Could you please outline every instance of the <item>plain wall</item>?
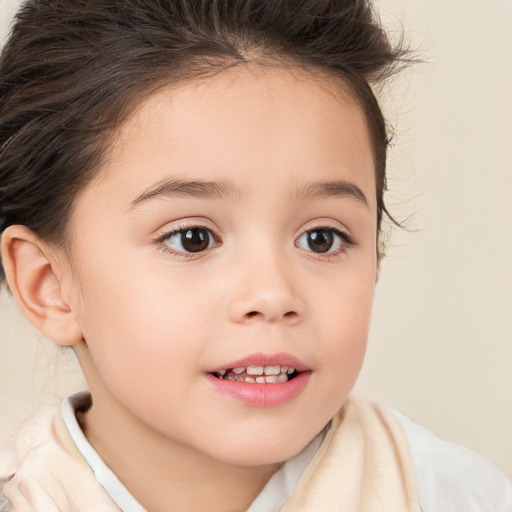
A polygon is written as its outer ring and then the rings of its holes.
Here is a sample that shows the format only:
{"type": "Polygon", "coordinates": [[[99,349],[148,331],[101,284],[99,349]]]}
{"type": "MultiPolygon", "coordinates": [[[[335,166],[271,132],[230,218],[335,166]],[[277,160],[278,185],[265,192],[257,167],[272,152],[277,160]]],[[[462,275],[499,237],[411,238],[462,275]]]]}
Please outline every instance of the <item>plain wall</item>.
{"type": "MultiPolygon", "coordinates": [[[[402,21],[414,47],[420,48],[428,62],[414,67],[396,80],[393,97],[382,96],[386,112],[396,132],[389,161],[389,207],[398,219],[408,218],[409,233],[394,229],[382,266],[367,357],[357,390],[387,403],[434,431],[437,435],[460,443],[488,457],[512,478],[512,200],[512,100],[512,2],[504,0],[477,1],[465,0],[391,0],[378,2],[384,21],[395,27],[402,21]]],[[[0,438],[4,439],[39,403],[57,403],[60,397],[85,385],[71,351],[62,352],[36,334],[4,291],[0,296],[0,438]]],[[[4,37],[17,0],[0,0],[0,38],[4,37]]]]}

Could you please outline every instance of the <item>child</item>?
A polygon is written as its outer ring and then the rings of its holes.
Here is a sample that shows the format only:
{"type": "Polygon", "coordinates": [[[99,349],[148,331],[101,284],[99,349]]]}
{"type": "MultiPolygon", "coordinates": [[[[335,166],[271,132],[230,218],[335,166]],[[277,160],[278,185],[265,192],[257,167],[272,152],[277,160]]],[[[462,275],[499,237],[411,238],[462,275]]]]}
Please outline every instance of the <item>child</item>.
{"type": "Polygon", "coordinates": [[[363,361],[379,261],[379,231],[386,209],[383,200],[387,138],[383,117],[370,85],[386,78],[409,54],[391,45],[364,1],[341,1],[71,0],[44,0],[25,3],[2,56],[0,72],[0,185],[1,251],[6,280],[24,314],[45,336],[76,351],[90,389],[67,398],[59,412],[26,425],[18,437],[18,469],[4,480],[5,503],[14,510],[237,511],[511,511],[511,484],[492,465],[459,447],[445,443],[393,411],[349,396],[363,361]]]}

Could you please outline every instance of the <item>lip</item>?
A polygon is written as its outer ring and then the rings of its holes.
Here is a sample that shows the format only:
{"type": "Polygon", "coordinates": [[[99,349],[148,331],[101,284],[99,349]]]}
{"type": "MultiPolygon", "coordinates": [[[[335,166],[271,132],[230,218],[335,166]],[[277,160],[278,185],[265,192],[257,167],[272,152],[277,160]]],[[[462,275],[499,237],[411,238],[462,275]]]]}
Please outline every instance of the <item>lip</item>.
{"type": "Polygon", "coordinates": [[[304,389],[308,383],[311,372],[308,371],[299,373],[295,378],[284,383],[249,383],[219,379],[211,374],[206,374],[205,377],[208,383],[219,392],[252,406],[265,407],[277,406],[290,401],[298,396],[304,389]]]}
{"type": "Polygon", "coordinates": [[[205,374],[205,379],[216,391],[249,405],[260,407],[270,407],[284,404],[294,399],[304,390],[312,373],[312,369],[295,357],[286,353],[278,353],[270,355],[257,353],[213,369],[205,374]],[[293,367],[299,372],[297,376],[287,382],[277,383],[249,383],[241,381],[233,381],[216,378],[212,373],[231,368],[253,366],[274,366],[276,365],[293,367]]]}
{"type": "Polygon", "coordinates": [[[221,370],[239,367],[256,366],[273,366],[278,365],[283,366],[294,367],[299,373],[313,370],[303,362],[291,354],[285,353],[268,354],[260,353],[256,353],[251,355],[209,370],[208,373],[217,372],[221,370]]]}

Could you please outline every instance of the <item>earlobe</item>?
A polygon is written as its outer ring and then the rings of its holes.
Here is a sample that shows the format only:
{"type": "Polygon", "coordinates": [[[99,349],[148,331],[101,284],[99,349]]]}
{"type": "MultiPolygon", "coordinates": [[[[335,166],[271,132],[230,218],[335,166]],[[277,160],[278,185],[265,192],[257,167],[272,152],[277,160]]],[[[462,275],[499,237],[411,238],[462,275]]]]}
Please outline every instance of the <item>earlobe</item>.
{"type": "Polygon", "coordinates": [[[65,299],[61,272],[57,272],[57,259],[52,258],[51,249],[40,240],[33,232],[24,226],[18,225],[8,226],[2,235],[1,246],[2,261],[8,284],[20,308],[29,321],[48,338],[62,345],[71,345],[80,341],[82,337],[80,326],[72,307],[65,299]]]}

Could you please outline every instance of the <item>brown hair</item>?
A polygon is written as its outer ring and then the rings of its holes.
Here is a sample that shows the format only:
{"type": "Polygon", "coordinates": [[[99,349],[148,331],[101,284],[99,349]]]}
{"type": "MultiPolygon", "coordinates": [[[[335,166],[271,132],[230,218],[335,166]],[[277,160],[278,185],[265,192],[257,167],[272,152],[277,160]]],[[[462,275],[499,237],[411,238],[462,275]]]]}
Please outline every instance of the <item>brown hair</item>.
{"type": "Polygon", "coordinates": [[[292,66],[341,79],[360,106],[366,117],[374,153],[379,231],[383,213],[387,213],[383,197],[386,186],[386,152],[388,141],[384,119],[370,85],[384,80],[402,63],[408,60],[408,51],[400,44],[392,46],[367,0],[28,0],[17,14],[11,35],[0,56],[0,231],[11,224],[23,224],[43,239],[59,245],[65,245],[67,222],[74,200],[100,169],[102,158],[117,127],[143,98],[165,84],[200,77],[240,63],[255,62],[264,65],[292,66]]]}

